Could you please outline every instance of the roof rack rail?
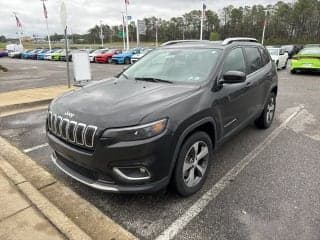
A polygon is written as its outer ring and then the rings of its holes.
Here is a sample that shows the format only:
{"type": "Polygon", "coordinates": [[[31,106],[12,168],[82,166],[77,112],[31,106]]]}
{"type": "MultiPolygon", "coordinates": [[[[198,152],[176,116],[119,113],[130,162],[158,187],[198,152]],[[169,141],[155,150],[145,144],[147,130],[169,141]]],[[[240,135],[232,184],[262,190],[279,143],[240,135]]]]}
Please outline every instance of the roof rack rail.
{"type": "Polygon", "coordinates": [[[159,46],[164,46],[176,44],[180,43],[193,42],[210,42],[207,40],[171,40],[173,41],[169,41],[162,44],[159,46]]]}
{"type": "Polygon", "coordinates": [[[257,39],[253,38],[239,37],[235,37],[233,38],[229,38],[225,39],[222,43],[223,45],[227,45],[232,43],[235,42],[258,42],[257,39]]]}

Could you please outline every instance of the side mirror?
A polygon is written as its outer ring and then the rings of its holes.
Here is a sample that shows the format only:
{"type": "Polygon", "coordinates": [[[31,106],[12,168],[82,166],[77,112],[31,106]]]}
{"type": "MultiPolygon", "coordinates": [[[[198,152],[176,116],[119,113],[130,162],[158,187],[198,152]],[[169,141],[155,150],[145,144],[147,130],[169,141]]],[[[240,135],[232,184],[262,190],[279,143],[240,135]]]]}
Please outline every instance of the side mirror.
{"type": "Polygon", "coordinates": [[[222,83],[231,84],[245,82],[246,80],[246,74],[244,72],[238,71],[227,71],[223,76],[222,83]]]}

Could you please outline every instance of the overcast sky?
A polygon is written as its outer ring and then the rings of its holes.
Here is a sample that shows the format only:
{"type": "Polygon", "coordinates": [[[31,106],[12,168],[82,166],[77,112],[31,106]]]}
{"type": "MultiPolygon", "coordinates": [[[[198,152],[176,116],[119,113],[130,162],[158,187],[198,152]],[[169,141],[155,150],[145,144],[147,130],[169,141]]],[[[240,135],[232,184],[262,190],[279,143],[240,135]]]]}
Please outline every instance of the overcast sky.
{"type": "MultiPolygon", "coordinates": [[[[121,24],[121,12],[124,8],[124,0],[65,0],[67,8],[69,29],[74,33],[85,33],[91,27],[98,23],[101,19],[104,24],[121,24]]],[[[25,35],[37,34],[42,36],[46,34],[45,20],[43,14],[42,2],[39,0],[0,0],[0,35],[4,35],[8,37],[16,37],[16,23],[12,13],[13,11],[17,12],[23,27],[25,35]]],[[[133,19],[154,16],[166,19],[175,16],[179,16],[188,11],[201,8],[201,0],[130,0],[130,4],[128,10],[128,15],[132,15],[133,19]]],[[[231,4],[235,6],[239,6],[257,4],[274,4],[278,0],[205,0],[208,8],[219,13],[223,7],[231,4]]],[[[62,28],[60,22],[60,7],[62,0],[49,0],[46,2],[48,14],[49,28],[51,34],[55,33],[62,33],[62,28]]]]}

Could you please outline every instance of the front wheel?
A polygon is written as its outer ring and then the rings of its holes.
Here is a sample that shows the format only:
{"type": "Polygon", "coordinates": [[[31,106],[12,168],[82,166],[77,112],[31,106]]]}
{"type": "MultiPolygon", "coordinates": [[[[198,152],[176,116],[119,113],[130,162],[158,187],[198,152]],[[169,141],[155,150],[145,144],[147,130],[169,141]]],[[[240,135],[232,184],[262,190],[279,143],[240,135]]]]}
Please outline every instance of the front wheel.
{"type": "Polygon", "coordinates": [[[200,190],[206,179],[210,165],[210,161],[212,157],[212,142],[209,136],[204,132],[199,131],[190,136],[184,143],[181,148],[178,157],[172,179],[175,188],[180,195],[185,196],[189,196],[195,193],[200,190]]]}
{"type": "Polygon", "coordinates": [[[285,64],[282,68],[282,69],[286,69],[287,67],[288,60],[286,60],[285,64]]]}
{"type": "Polygon", "coordinates": [[[293,69],[290,71],[292,74],[296,74],[297,73],[295,69],[293,69]]]}
{"type": "Polygon", "coordinates": [[[262,129],[266,129],[270,127],[273,121],[276,107],[276,97],[275,93],[271,92],[268,99],[267,103],[262,113],[259,117],[260,118],[256,119],[255,123],[257,127],[262,129]]]}
{"type": "Polygon", "coordinates": [[[129,58],[125,58],[124,63],[126,64],[130,64],[130,59],[129,58]]]}

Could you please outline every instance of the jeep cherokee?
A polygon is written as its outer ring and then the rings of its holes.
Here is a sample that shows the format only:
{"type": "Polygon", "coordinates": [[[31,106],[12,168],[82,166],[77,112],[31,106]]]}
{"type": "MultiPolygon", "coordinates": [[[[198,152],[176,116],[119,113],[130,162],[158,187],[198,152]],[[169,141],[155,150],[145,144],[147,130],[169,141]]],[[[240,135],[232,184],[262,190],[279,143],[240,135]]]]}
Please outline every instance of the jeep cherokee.
{"type": "Polygon", "coordinates": [[[150,192],[158,191],[171,183],[180,195],[187,196],[197,192],[203,185],[214,157],[213,152],[227,139],[232,135],[254,121],[258,128],[267,129],[272,123],[275,111],[278,79],[275,65],[266,49],[253,38],[230,38],[221,42],[199,41],[171,41],[152,51],[118,75],[113,78],[92,83],[57,98],[50,104],[46,124],[48,141],[53,150],[52,159],[58,168],[71,177],[93,188],[110,192],[127,193],[150,192]]]}

